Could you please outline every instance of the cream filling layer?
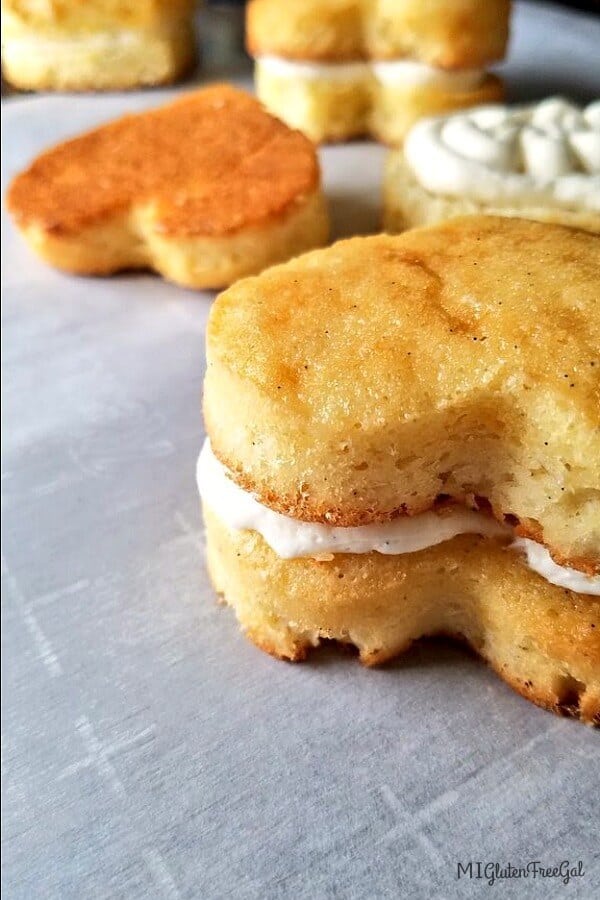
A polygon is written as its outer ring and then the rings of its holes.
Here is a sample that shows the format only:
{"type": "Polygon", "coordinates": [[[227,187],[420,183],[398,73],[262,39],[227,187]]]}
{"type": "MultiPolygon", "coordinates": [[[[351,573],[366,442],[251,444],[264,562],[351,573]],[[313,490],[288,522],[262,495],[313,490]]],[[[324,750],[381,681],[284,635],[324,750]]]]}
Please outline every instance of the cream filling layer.
{"type": "Polygon", "coordinates": [[[352,83],[373,77],[377,82],[390,87],[418,86],[425,87],[436,87],[451,92],[461,92],[473,90],[479,86],[485,77],[484,70],[474,69],[451,71],[410,60],[323,63],[319,62],[295,61],[275,56],[262,56],[257,58],[257,62],[264,71],[283,78],[295,78],[310,81],[326,80],[342,83],[352,83]]]}
{"type": "Polygon", "coordinates": [[[404,146],[405,159],[421,186],[432,193],[458,198],[465,197],[481,203],[514,206],[542,204],[571,209],[587,209],[600,213],[600,100],[583,109],[561,98],[550,98],[536,104],[516,107],[491,105],[421,120],[409,131],[404,146]]]}
{"type": "MultiPolygon", "coordinates": [[[[438,512],[428,512],[412,517],[400,517],[388,522],[355,527],[336,527],[318,523],[302,522],[281,514],[261,504],[253,494],[244,490],[230,478],[225,467],[217,460],[207,439],[199,456],[197,466],[197,484],[202,501],[229,527],[235,530],[249,530],[258,532],[280,558],[317,557],[330,554],[379,552],[388,556],[417,552],[462,534],[478,534],[508,542],[513,538],[513,530],[507,526],[501,525],[482,513],[462,508],[449,509],[438,512]]],[[[517,538],[511,545],[523,552],[528,566],[550,582],[576,592],[600,595],[600,577],[591,577],[572,569],[558,566],[544,547],[527,539],[517,538]]]]}

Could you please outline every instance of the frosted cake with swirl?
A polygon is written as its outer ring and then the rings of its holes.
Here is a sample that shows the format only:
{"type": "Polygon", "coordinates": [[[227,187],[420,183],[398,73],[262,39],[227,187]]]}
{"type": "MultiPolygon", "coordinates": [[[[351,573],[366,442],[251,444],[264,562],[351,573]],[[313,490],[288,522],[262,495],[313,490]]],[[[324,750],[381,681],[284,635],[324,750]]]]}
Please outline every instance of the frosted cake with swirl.
{"type": "Polygon", "coordinates": [[[387,162],[384,191],[384,226],[387,231],[394,232],[467,214],[489,214],[520,217],[569,225],[600,233],[600,99],[583,108],[561,98],[550,98],[532,105],[522,106],[489,105],[451,115],[424,119],[410,130],[403,149],[390,154],[387,162]]]}

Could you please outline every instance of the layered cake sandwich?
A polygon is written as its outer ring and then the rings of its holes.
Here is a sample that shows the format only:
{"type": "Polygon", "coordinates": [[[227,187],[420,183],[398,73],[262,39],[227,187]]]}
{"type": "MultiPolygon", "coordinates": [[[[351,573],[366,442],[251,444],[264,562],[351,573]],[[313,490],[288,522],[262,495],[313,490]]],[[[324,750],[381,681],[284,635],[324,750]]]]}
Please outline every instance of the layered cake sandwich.
{"type": "Polygon", "coordinates": [[[15,86],[27,90],[91,90],[118,89],[172,82],[188,69],[195,59],[195,44],[193,24],[194,0],[137,0],[128,3],[110,0],[2,0],[3,33],[2,38],[2,64],[5,77],[15,86]]]}
{"type": "Polygon", "coordinates": [[[564,99],[555,97],[524,106],[493,105],[422,120],[411,128],[402,149],[393,151],[388,157],[384,185],[384,226],[387,231],[394,232],[463,215],[480,213],[522,217],[580,227],[600,233],[600,99],[582,108],[564,99]]]}
{"type": "Polygon", "coordinates": [[[226,85],[212,85],[162,107],[120,119],[47,150],[11,182],[7,198],[8,209],[25,239],[44,260],[66,271],[81,274],[109,274],[125,268],[152,268],[171,281],[193,288],[223,287],[240,278],[327,242],[329,224],[315,148],[307,138],[268,114],[252,96],[226,85]]]}
{"type": "Polygon", "coordinates": [[[317,141],[340,141],[368,133],[389,144],[400,143],[410,126],[420,117],[499,100],[504,92],[499,78],[487,71],[487,65],[503,58],[507,43],[510,7],[509,0],[389,0],[250,0],[247,10],[247,48],[255,60],[255,77],[258,96],[273,113],[317,141]]]}
{"type": "Polygon", "coordinates": [[[598,305],[600,238],[583,231],[510,218],[470,217],[394,236],[355,238],[306,255],[238,283],[216,299],[208,325],[204,413],[208,439],[199,457],[197,474],[206,525],[208,564],[215,588],[234,609],[242,629],[257,646],[282,659],[300,660],[324,638],[355,646],[367,666],[387,661],[424,636],[442,634],[463,638],[518,692],[540,706],[598,723],[600,719],[600,311],[598,305]]]}

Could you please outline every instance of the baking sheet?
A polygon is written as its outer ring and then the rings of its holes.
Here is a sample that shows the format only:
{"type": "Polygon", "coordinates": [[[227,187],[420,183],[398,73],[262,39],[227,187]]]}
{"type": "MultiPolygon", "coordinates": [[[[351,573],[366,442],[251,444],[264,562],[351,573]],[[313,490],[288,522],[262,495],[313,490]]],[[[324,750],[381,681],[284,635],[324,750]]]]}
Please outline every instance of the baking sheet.
{"type": "MultiPolygon", "coordinates": [[[[212,294],[185,292],[147,274],[98,279],[66,278],[36,261],[4,220],[3,249],[4,308],[3,582],[3,885],[10,898],[257,898],[469,898],[491,891],[484,879],[457,877],[457,863],[583,863],[585,874],[565,886],[560,879],[510,879],[494,887],[505,898],[595,897],[600,894],[598,733],[540,711],[515,695],[477,660],[446,644],[423,645],[383,671],[365,671],[352,658],[328,648],[300,667],[275,662],[241,639],[232,612],[217,606],[203,568],[203,539],[194,480],[195,459],[203,438],[200,410],[204,330],[212,294]]],[[[600,91],[600,25],[592,20],[547,9],[519,7],[507,76],[513,98],[564,91],[584,99],[600,91]]],[[[10,99],[4,104],[5,180],[48,144],[130,109],[154,105],[173,91],[123,95],[10,99]]],[[[382,150],[372,144],[324,149],[322,156],[337,235],[376,228],[382,150]]]]}

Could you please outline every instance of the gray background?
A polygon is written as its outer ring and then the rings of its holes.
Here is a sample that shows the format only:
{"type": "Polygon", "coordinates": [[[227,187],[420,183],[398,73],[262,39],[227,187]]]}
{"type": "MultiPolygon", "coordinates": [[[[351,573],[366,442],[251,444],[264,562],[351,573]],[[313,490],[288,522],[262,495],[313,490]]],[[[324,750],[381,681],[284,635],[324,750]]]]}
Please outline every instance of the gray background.
{"type": "MultiPolygon", "coordinates": [[[[200,411],[204,329],[212,295],[181,291],[148,274],[94,280],[63,277],[35,260],[5,222],[4,255],[3,636],[3,883],[10,898],[311,898],[600,897],[598,733],[540,711],[515,695],[474,658],[445,644],[423,645],[383,671],[366,671],[345,655],[326,648],[301,667],[271,661],[240,637],[232,613],[217,606],[203,569],[203,540],[194,480],[195,459],[203,438],[200,411]],[[553,881],[513,881],[490,887],[482,881],[456,880],[457,863],[478,860],[524,864],[537,858],[546,864],[583,860],[586,875],[566,886],[553,881]]],[[[600,88],[599,23],[536,8],[519,9],[508,74],[512,97],[549,93],[559,88],[586,98],[600,88]]],[[[5,180],[47,144],[122,112],[159,102],[169,91],[104,97],[11,99],[4,104],[5,180]]],[[[338,235],[376,227],[382,148],[356,144],[323,150],[322,157],[338,235]]]]}

